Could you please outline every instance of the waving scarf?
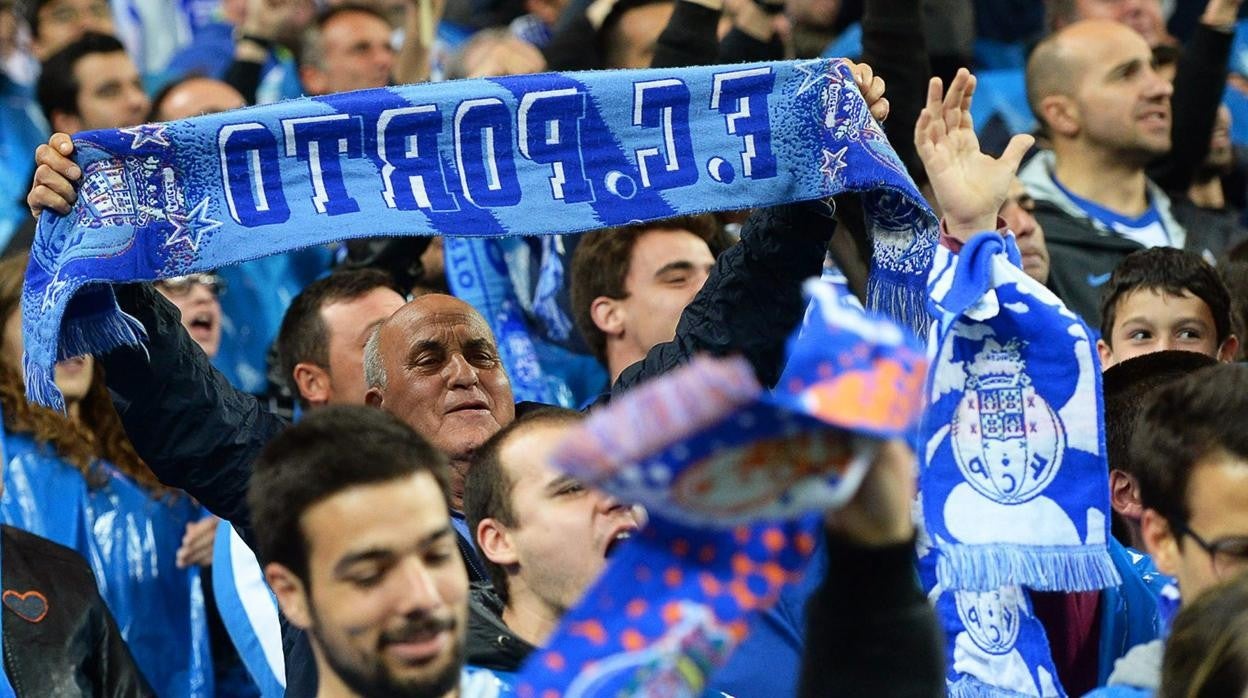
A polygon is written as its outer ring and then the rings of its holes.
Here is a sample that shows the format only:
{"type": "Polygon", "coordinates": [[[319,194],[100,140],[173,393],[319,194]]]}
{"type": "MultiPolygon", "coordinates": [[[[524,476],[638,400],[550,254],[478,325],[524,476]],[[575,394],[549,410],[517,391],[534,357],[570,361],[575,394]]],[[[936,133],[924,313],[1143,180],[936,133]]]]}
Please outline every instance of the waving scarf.
{"type": "Polygon", "coordinates": [[[904,435],[918,416],[926,361],[917,342],[895,325],[866,316],[841,302],[831,284],[808,282],[812,316],[790,342],[787,378],[774,392],[761,389],[744,359],[703,359],[630,391],[578,427],[554,456],[559,467],[622,498],[647,504],[652,520],[640,534],[621,544],[604,574],[563,621],[545,648],[527,661],[518,683],[518,695],[601,697],[624,695],[697,696],[743,637],[751,614],[772,604],[782,588],[800,574],[810,556],[823,511],[843,504],[853,495],[870,461],[876,440],[904,435]]]}
{"type": "Polygon", "coordinates": [[[1051,592],[1095,590],[1120,583],[1107,548],[1109,511],[1099,367],[1089,329],[1046,288],[1022,272],[1014,240],[990,232],[971,239],[956,257],[941,249],[932,272],[932,301],[937,320],[928,393],[930,404],[921,428],[921,489],[926,528],[936,550],[938,580],[947,589],[989,592],[1014,584],[1051,592]]]}
{"type": "Polygon", "coordinates": [[[878,279],[896,292],[875,292],[920,325],[925,265],[935,241],[921,199],[854,86],[844,61],[819,60],[690,68],[532,75],[369,90],[298,100],[173,122],[82,133],[76,138],[77,160],[84,172],[79,199],[66,217],[45,212],[38,229],[22,297],[28,394],[38,403],[62,406],[51,376],[56,359],[141,342],[142,328],[119,312],[108,283],[149,280],[203,271],[310,245],[362,236],[447,234],[479,237],[573,232],[676,215],[823,198],[844,191],[876,192],[908,206],[883,205],[891,227],[906,229],[876,244],[878,279]]]}

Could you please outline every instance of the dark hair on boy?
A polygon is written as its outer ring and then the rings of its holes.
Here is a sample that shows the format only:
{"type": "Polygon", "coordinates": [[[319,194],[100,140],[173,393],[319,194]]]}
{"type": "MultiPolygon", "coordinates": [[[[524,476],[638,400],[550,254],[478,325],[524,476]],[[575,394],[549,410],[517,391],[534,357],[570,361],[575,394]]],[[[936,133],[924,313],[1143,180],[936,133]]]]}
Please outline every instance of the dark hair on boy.
{"type": "Polygon", "coordinates": [[[365,268],[336,271],[309,284],[292,301],[283,318],[276,344],[282,377],[302,406],[308,406],[294,381],[293,374],[296,364],[307,362],[328,370],[329,363],[328,331],[321,312],[325,306],[336,303],[353,301],[379,288],[394,289],[390,275],[378,269],[365,268]]]}
{"type": "Polygon", "coordinates": [[[87,32],[78,39],[66,46],[43,62],[36,88],[37,99],[47,120],[52,121],[54,111],[70,115],[78,115],[78,93],[81,87],[74,74],[74,67],[83,58],[92,54],[125,52],[123,44],[113,36],[91,32],[87,32]]]}
{"type": "Polygon", "coordinates": [[[1112,347],[1112,332],[1116,318],[1117,304],[1128,294],[1141,290],[1152,290],[1175,296],[1181,296],[1189,293],[1204,302],[1208,307],[1214,320],[1217,344],[1221,345],[1232,333],[1231,320],[1231,303],[1229,291],[1216,270],[1198,255],[1174,248],[1156,247],[1134,252],[1126,256],[1114,270],[1103,294],[1100,309],[1102,339],[1112,347]]]}
{"type": "Polygon", "coordinates": [[[716,258],[730,246],[730,242],[713,216],[708,214],[682,216],[656,221],[600,230],[583,235],[577,243],[571,264],[570,299],[577,328],[598,360],[606,364],[606,335],[594,323],[591,313],[592,302],[599,297],[622,299],[629,297],[624,283],[630,269],[632,251],[638,239],[647,232],[658,230],[686,230],[705,241],[716,258]]]}
{"type": "Polygon", "coordinates": [[[410,427],[390,413],[363,406],[332,406],[315,411],[285,430],[266,446],[255,465],[247,493],[255,533],[257,553],[262,564],[277,563],[286,567],[307,584],[310,579],[308,573],[309,544],[300,523],[305,512],[313,506],[352,487],[386,483],[426,472],[433,478],[450,508],[447,459],[410,427]]]}
{"type": "Polygon", "coordinates": [[[1248,575],[1241,574],[1204,592],[1191,603],[1186,605],[1176,617],[1166,645],[1161,671],[1161,681],[1157,695],[1161,698],[1221,698],[1225,696],[1242,696],[1248,686],[1248,575]]]}
{"type": "Polygon", "coordinates": [[[1132,436],[1130,456],[1139,485],[1142,507],[1154,510],[1169,522],[1185,523],[1189,519],[1188,484],[1194,467],[1212,457],[1228,456],[1248,461],[1248,430],[1245,426],[1245,417],[1248,413],[1248,364],[1218,364],[1194,372],[1158,389],[1148,398],[1132,436]]]}
{"type": "MultiPolygon", "coordinates": [[[[512,493],[515,483],[509,476],[500,458],[502,449],[511,436],[523,430],[538,426],[569,425],[581,422],[585,417],[584,413],[564,408],[548,407],[527,412],[491,437],[476,452],[466,475],[464,497],[464,513],[474,540],[479,523],[486,518],[494,519],[504,526],[518,526],[518,520],[512,505],[512,493]]],[[[495,592],[505,605],[509,601],[509,588],[506,570],[483,555],[481,559],[486,569],[495,592]]]]}

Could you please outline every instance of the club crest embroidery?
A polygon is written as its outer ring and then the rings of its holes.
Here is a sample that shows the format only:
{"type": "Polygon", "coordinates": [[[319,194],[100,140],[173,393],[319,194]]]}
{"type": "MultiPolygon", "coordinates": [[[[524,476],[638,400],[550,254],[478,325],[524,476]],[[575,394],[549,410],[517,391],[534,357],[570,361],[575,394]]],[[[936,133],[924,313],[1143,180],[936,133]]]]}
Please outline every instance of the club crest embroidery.
{"type": "Polygon", "coordinates": [[[985,592],[959,591],[954,593],[957,614],[972,642],[983,651],[995,655],[1003,655],[1012,651],[1017,643],[1020,627],[1020,589],[1016,587],[1006,587],[999,590],[985,592]]]}
{"type": "Polygon", "coordinates": [[[1059,416],[1033,387],[1020,354],[1020,345],[1012,340],[1003,346],[988,338],[983,349],[967,368],[967,389],[955,412],[951,430],[954,457],[966,482],[982,495],[999,504],[1020,504],[1039,496],[1058,474],[1065,449],[1065,433],[1059,416]]]}

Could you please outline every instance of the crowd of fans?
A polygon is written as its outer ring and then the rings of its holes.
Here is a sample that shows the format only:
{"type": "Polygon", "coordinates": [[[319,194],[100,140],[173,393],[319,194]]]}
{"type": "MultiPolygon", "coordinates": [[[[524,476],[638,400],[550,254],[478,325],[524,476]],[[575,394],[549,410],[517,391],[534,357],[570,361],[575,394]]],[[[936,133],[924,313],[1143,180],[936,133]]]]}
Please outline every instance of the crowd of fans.
{"type": "MultiPolygon", "coordinates": [[[[505,695],[511,680],[645,519],[644,513],[555,470],[549,456],[583,412],[702,353],[745,355],[765,385],[780,379],[786,338],[803,318],[802,282],[832,265],[864,296],[872,241],[854,201],[811,202],[687,217],[518,243],[507,256],[529,331],[559,349],[571,398],[556,406],[517,402],[490,323],[449,289],[443,239],[361,239],[148,285],[117,286],[118,303],[147,329],[147,346],[57,364],[67,415],[28,403],[23,393],[20,286],[40,211],[67,212],[80,179],[70,135],[175,120],[292,98],[420,82],[562,70],[666,67],[830,56],[852,57],[859,89],[942,222],[942,244],[955,252],[976,233],[1013,233],[1024,270],[1099,333],[1114,538],[1135,556],[1120,588],[1035,599],[1068,695],[1241,696],[1248,683],[1248,506],[1248,378],[1242,364],[1248,319],[1248,163],[1230,137],[1243,78],[1234,51],[1241,0],[363,0],[0,0],[0,317],[6,319],[0,357],[4,672],[19,696],[382,696],[505,695]],[[280,612],[268,626],[221,603],[224,566],[260,570],[280,612]],[[1155,623],[1163,577],[1176,579],[1182,608],[1171,626],[1155,623]],[[260,664],[247,633],[281,638],[260,664]],[[969,96],[1005,108],[973,111],[969,96]],[[1019,111],[1036,139],[1019,138],[1019,111]]],[[[707,689],[720,696],[936,696],[947,690],[936,618],[913,579],[915,454],[899,442],[882,449],[857,498],[828,519],[807,577],[782,597],[707,689]]]]}

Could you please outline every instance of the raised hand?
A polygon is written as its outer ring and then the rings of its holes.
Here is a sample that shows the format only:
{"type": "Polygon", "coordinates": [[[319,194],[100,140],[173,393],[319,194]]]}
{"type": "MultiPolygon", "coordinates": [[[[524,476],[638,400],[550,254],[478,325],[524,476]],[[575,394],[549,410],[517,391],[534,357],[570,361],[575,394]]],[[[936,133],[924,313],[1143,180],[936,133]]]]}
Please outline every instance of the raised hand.
{"type": "Polygon", "coordinates": [[[63,215],[68,213],[77,196],[75,184],[82,174],[81,168],[72,160],[73,145],[70,137],[64,133],[54,133],[46,144],[42,144],[35,150],[35,160],[37,165],[32,182],[32,187],[26,199],[32,215],[37,218],[44,209],[49,209],[63,215]]]}
{"type": "Polygon", "coordinates": [[[851,62],[851,69],[855,83],[867,104],[872,115],[876,120],[882,122],[887,119],[889,112],[889,101],[884,97],[886,84],[882,79],[875,75],[873,70],[868,64],[851,62]]]}
{"type": "Polygon", "coordinates": [[[1000,159],[982,153],[974,130],[970,111],[976,80],[966,69],[961,69],[951,83],[947,94],[943,94],[942,80],[935,78],[930,81],[927,102],[916,125],[915,144],[945,218],[948,233],[963,241],[978,232],[995,229],[997,213],[1006,198],[1009,187],[1023,157],[1035,141],[1031,135],[1014,135],[1000,159]]]}

